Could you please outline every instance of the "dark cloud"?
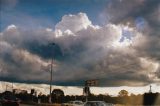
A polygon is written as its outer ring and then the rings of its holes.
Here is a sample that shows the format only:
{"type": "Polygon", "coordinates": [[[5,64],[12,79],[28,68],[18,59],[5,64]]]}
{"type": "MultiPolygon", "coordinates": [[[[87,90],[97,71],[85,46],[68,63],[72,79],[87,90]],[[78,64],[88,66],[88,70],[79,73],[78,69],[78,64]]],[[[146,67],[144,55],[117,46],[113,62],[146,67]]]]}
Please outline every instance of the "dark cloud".
{"type": "MultiPolygon", "coordinates": [[[[27,30],[21,29],[14,25],[10,25],[10,26],[0,33],[0,57],[0,63],[4,64],[5,71],[1,74],[0,79],[2,80],[24,82],[48,83],[49,73],[45,72],[42,67],[49,67],[45,70],[49,70],[50,62],[52,57],[54,57],[54,84],[63,85],[83,85],[83,82],[88,79],[98,79],[100,82],[100,86],[118,86],[125,85],[136,86],[143,85],[151,83],[160,83],[159,74],[154,74],[160,72],[158,71],[159,63],[159,44],[158,31],[154,32],[152,28],[146,32],[143,31],[151,27],[147,18],[138,15],[140,10],[139,11],[138,6],[142,6],[143,13],[145,9],[146,1],[140,0],[142,1],[136,0],[130,2],[126,0],[122,0],[120,1],[115,1],[111,4],[109,8],[111,9],[115,7],[115,9],[109,11],[110,15],[117,18],[111,20],[112,24],[107,24],[104,26],[97,26],[93,25],[85,13],[80,13],[76,15],[65,15],[60,22],[56,25],[55,30],[49,29],[27,30]],[[144,29],[140,30],[134,27],[129,26],[120,21],[122,19],[126,20],[130,22],[128,17],[132,17],[141,26],[145,26],[144,29]],[[117,9],[122,10],[122,14],[120,16],[115,14],[117,9]],[[135,8],[137,9],[132,16],[130,13],[135,8]],[[128,33],[132,33],[129,39],[125,35],[130,34],[128,33]],[[48,46],[51,42],[56,44],[53,46],[48,46]],[[138,19],[134,17],[143,17],[138,19]],[[124,34],[123,31],[127,32],[124,34]],[[122,15],[124,17],[119,17],[122,15]],[[122,37],[124,39],[121,41],[122,37]],[[153,43],[157,43],[156,45],[153,43]],[[119,8],[124,7],[121,9],[119,8]]],[[[150,4],[154,5],[154,2],[150,4]]]]}
{"type": "MultiPolygon", "coordinates": [[[[106,16],[110,17],[109,20],[111,22],[116,23],[120,23],[130,21],[131,23],[130,19],[133,19],[133,22],[136,18],[141,17],[145,18],[149,21],[150,20],[154,21],[155,16],[153,16],[153,14],[157,16],[157,13],[155,11],[159,12],[157,11],[159,11],[158,7],[159,9],[160,1],[158,0],[115,0],[111,1],[108,5],[107,3],[106,11],[105,9],[104,14],[106,14],[106,16]],[[151,17],[152,16],[154,17],[151,17]]],[[[157,23],[156,24],[158,23],[155,22],[151,22],[151,24],[157,23]]]]}
{"type": "Polygon", "coordinates": [[[141,51],[147,55],[151,58],[157,59],[159,62],[160,52],[159,46],[160,28],[160,6],[160,1],[158,0],[114,0],[107,4],[106,8],[103,13],[106,18],[107,18],[108,22],[114,23],[117,24],[127,24],[129,25],[137,28],[137,30],[142,32],[148,40],[147,43],[145,43],[146,46],[142,48],[140,47],[135,47],[140,51],[141,51]]]}

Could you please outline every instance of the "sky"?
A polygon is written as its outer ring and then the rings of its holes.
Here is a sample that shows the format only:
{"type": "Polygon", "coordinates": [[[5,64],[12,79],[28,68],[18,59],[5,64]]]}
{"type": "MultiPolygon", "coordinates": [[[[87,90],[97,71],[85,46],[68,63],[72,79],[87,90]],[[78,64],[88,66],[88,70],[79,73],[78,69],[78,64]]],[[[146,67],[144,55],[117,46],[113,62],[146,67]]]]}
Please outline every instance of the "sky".
{"type": "Polygon", "coordinates": [[[53,73],[53,85],[66,86],[84,86],[84,80],[97,79],[99,87],[118,87],[122,86],[139,87],[143,87],[152,84],[156,84],[156,88],[160,86],[160,0],[0,0],[0,76],[0,81],[27,83],[38,84],[48,84],[50,75],[49,72],[51,64],[51,59],[54,58],[53,65],[54,72],[53,73]],[[49,43],[55,43],[55,46],[50,46],[49,43]]]}

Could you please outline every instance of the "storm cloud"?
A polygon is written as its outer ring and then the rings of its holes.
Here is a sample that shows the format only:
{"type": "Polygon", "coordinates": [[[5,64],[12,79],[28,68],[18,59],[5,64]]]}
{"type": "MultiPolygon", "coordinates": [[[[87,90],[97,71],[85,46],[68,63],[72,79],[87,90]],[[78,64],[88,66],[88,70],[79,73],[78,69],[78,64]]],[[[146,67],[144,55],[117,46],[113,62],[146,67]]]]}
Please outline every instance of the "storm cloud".
{"type": "Polygon", "coordinates": [[[131,27],[135,27],[137,31],[141,32],[144,36],[145,35],[142,39],[146,39],[146,41],[138,45],[136,45],[136,49],[140,49],[139,50],[144,53],[141,55],[147,55],[151,58],[158,59],[159,62],[160,52],[159,48],[160,26],[160,1],[158,0],[129,0],[131,1],[125,0],[114,0],[107,4],[105,9],[104,10],[101,14],[100,17],[103,21],[110,22],[116,24],[122,24],[127,25],[131,27]],[[142,46],[143,44],[143,48],[142,46]]]}
{"type": "Polygon", "coordinates": [[[48,83],[49,77],[48,71],[50,67],[51,58],[54,58],[54,65],[53,84],[62,85],[82,86],[85,80],[90,79],[99,79],[99,86],[120,86],[124,85],[133,86],[140,86],[152,83],[160,83],[160,75],[159,71],[160,63],[160,52],[159,25],[159,21],[157,17],[151,17],[151,15],[155,15],[159,14],[159,4],[155,1],[152,3],[148,4],[149,1],[141,0],[137,0],[133,1],[133,3],[126,0],[114,0],[118,3],[108,4],[106,9],[103,13],[103,16],[110,17],[105,25],[101,26],[92,24],[88,17],[86,13],[70,14],[63,16],[61,21],[55,25],[55,29],[45,28],[30,30],[24,29],[17,26],[13,25],[8,26],[5,30],[0,33],[0,59],[1,69],[0,80],[21,82],[38,83],[48,83]],[[150,11],[146,10],[146,6],[153,4],[153,3],[157,3],[155,7],[150,7],[150,11]],[[50,46],[49,43],[55,43],[55,46],[50,46]],[[122,10],[117,15],[116,12],[117,10],[122,10]],[[149,23],[154,23],[150,21],[156,21],[154,25],[149,23]],[[143,9],[138,9],[139,6],[143,9]],[[142,14],[141,16],[138,14],[142,14]]]}

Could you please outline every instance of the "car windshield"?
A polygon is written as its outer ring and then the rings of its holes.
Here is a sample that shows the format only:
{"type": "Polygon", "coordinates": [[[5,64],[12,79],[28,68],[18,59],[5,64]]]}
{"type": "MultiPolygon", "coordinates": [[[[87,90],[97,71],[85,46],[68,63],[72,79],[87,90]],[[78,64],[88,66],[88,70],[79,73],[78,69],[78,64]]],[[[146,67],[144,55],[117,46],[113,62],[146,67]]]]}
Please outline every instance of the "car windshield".
{"type": "Polygon", "coordinates": [[[88,102],[84,105],[87,106],[105,106],[104,103],[100,102],[88,102]]]}
{"type": "Polygon", "coordinates": [[[80,105],[83,104],[82,102],[78,101],[74,103],[80,105]]]}
{"type": "Polygon", "coordinates": [[[68,103],[80,105],[84,103],[80,101],[71,101],[68,103]]]}

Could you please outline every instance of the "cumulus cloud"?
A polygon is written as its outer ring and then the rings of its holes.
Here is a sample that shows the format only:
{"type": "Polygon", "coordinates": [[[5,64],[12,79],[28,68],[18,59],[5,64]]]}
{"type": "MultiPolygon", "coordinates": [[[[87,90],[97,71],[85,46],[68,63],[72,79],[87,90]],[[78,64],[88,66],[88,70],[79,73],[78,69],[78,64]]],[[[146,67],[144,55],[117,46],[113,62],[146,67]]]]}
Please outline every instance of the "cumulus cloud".
{"type": "MultiPolygon", "coordinates": [[[[130,22],[132,24],[134,23],[135,19],[139,18],[140,17],[141,17],[147,20],[148,21],[152,21],[150,20],[154,21],[152,20],[159,17],[155,17],[158,16],[159,10],[159,4],[160,2],[157,0],[129,0],[131,1],[125,0],[115,0],[113,1],[112,1],[107,4],[106,3],[106,7],[100,16],[101,18],[103,15],[103,18],[107,18],[108,21],[114,23],[125,23],[130,22]],[[155,15],[157,16],[154,16],[155,15]]],[[[155,21],[157,21],[156,19],[155,21]]]]}
{"type": "Polygon", "coordinates": [[[88,18],[87,15],[83,13],[80,13],[76,15],[69,14],[71,15],[65,15],[63,16],[61,21],[55,26],[55,28],[61,30],[62,31],[66,31],[68,29],[72,31],[72,32],[76,32],[82,30],[82,29],[86,29],[90,24],[91,26],[91,22],[88,18]]]}
{"type": "MultiPolygon", "coordinates": [[[[50,63],[50,59],[54,56],[54,84],[63,85],[83,85],[85,80],[90,79],[99,79],[100,86],[111,86],[130,85],[135,86],[147,84],[152,83],[159,83],[160,80],[159,75],[159,60],[158,55],[159,49],[158,45],[156,51],[151,55],[150,49],[154,46],[149,44],[155,40],[154,38],[150,39],[149,35],[147,35],[140,31],[135,27],[123,24],[119,24],[109,23],[103,26],[93,25],[85,13],[80,13],[73,15],[67,15],[63,16],[61,21],[55,26],[55,30],[46,28],[47,29],[27,30],[21,29],[14,25],[10,25],[10,26],[0,33],[0,63],[4,64],[5,71],[3,75],[1,73],[0,80],[7,80],[32,82],[47,83],[49,77],[49,73],[43,71],[42,67],[48,66],[50,63]],[[52,42],[56,43],[53,47],[48,45],[52,42]]],[[[157,38],[157,43],[159,40],[157,38]]]]}
{"type": "MultiPolygon", "coordinates": [[[[47,66],[45,65],[49,64],[47,62],[36,55],[32,54],[27,51],[22,49],[18,49],[12,46],[11,45],[4,42],[2,42],[0,46],[2,47],[0,48],[4,48],[0,53],[1,58],[0,60],[2,71],[0,76],[2,80],[15,81],[26,81],[26,82],[31,80],[37,82],[42,79],[40,77],[46,77],[47,73],[43,73],[43,71],[41,69],[41,65],[47,66]]],[[[49,81],[47,80],[49,79],[45,78],[44,81],[49,81]]]]}
{"type": "Polygon", "coordinates": [[[144,53],[147,53],[148,57],[156,59],[160,60],[159,59],[159,53],[160,55],[159,46],[160,28],[159,11],[160,13],[159,7],[160,9],[160,1],[156,0],[129,0],[131,1],[125,0],[116,0],[112,1],[106,5],[106,9],[100,14],[100,18],[103,20],[107,20],[107,22],[109,22],[117,24],[123,24],[128,25],[132,27],[134,27],[144,35],[146,36],[142,36],[143,42],[145,39],[145,42],[141,43],[141,45],[136,46],[136,49],[139,49],[143,54],[144,56],[144,53]],[[151,46],[155,44],[157,45],[153,46],[151,46]],[[142,44],[143,46],[143,47],[141,46],[142,44]]]}

